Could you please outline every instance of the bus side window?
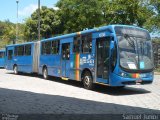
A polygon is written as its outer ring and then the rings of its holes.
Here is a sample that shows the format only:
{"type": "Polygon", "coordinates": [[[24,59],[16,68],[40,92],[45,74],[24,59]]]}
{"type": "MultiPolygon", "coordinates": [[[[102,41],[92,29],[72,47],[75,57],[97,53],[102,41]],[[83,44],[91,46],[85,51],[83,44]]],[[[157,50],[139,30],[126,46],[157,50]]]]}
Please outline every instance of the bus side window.
{"type": "Polygon", "coordinates": [[[7,51],[8,51],[6,46],[6,49],[5,56],[7,56],[7,51]]]}
{"type": "Polygon", "coordinates": [[[51,41],[48,41],[46,42],[45,43],[46,54],[51,54],[51,41]]]}
{"type": "Polygon", "coordinates": [[[54,40],[56,41],[52,41],[51,48],[51,54],[58,54],[59,52],[59,40],[54,40]]]}
{"type": "Polygon", "coordinates": [[[74,36],[73,49],[74,54],[75,53],[79,53],[80,52],[80,48],[81,38],[80,36],[76,36],[75,38],[74,36]]]}
{"type": "Polygon", "coordinates": [[[24,54],[24,45],[20,45],[22,46],[18,46],[18,56],[23,56],[24,54]]]}
{"type": "Polygon", "coordinates": [[[92,34],[89,34],[82,36],[82,53],[91,53],[92,47],[92,34]]]}
{"type": "Polygon", "coordinates": [[[3,58],[3,52],[0,52],[0,58],[3,58]]]}
{"type": "Polygon", "coordinates": [[[12,58],[13,51],[12,50],[8,50],[8,60],[11,60],[12,58]]]}
{"type": "Polygon", "coordinates": [[[31,45],[29,44],[30,45],[25,45],[25,53],[23,53],[27,56],[31,55],[31,45]]]}
{"type": "Polygon", "coordinates": [[[44,55],[46,53],[45,42],[42,42],[41,54],[44,55]]]}
{"type": "Polygon", "coordinates": [[[18,54],[17,55],[18,49],[17,45],[16,47],[15,45],[14,52],[14,56],[17,56],[18,54]]]}

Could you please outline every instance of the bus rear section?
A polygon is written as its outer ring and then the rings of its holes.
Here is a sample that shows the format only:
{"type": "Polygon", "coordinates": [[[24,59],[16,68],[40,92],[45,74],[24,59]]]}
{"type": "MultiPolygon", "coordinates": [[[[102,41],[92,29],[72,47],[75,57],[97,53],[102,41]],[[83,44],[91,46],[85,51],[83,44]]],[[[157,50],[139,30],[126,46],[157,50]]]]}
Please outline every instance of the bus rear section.
{"type": "Polygon", "coordinates": [[[34,73],[35,71],[37,74],[38,68],[38,57],[37,48],[36,48],[38,43],[33,42],[29,42],[29,43],[18,44],[6,46],[6,69],[9,70],[13,70],[15,74],[18,74],[18,72],[30,73],[34,73]],[[37,57],[34,57],[35,56],[37,57]]]}
{"type": "Polygon", "coordinates": [[[0,68],[4,68],[5,66],[5,50],[0,50],[0,68]]]}

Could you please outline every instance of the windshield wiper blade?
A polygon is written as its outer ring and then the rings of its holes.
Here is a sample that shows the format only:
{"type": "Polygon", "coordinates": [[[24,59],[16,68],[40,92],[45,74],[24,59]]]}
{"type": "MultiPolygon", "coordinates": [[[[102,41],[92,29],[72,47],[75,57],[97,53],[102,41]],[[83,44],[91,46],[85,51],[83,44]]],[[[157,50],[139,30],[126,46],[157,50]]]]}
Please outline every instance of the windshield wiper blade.
{"type": "Polygon", "coordinates": [[[128,42],[131,47],[136,51],[136,47],[134,41],[135,40],[137,40],[133,37],[128,36],[130,35],[125,34],[124,37],[128,42]],[[132,37],[133,39],[134,40],[131,39],[132,37]]]}
{"type": "MultiPolygon", "coordinates": [[[[124,37],[128,42],[130,46],[134,49],[134,53],[137,54],[138,54],[138,50],[137,52],[135,42],[137,43],[137,41],[135,37],[130,37],[129,35],[125,34],[124,37]]],[[[134,57],[132,57],[134,60],[136,64],[137,68],[139,68],[139,63],[138,65],[139,58],[139,54],[138,56],[138,60],[134,57]]]]}

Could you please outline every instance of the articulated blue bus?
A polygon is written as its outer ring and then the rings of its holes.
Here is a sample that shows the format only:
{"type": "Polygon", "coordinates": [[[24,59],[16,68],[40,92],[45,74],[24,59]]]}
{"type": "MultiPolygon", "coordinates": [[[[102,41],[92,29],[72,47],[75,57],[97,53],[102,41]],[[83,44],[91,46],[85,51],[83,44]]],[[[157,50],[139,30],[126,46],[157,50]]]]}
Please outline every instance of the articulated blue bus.
{"type": "MultiPolygon", "coordinates": [[[[35,64],[30,62],[30,67],[23,71],[27,73],[29,68],[30,72],[36,72],[39,74],[43,75],[44,79],[48,79],[48,76],[53,76],[60,77],[65,80],[71,80],[82,81],[85,88],[88,89],[92,89],[96,83],[106,85],[120,87],[124,87],[125,85],[136,84],[148,84],[152,83],[153,79],[153,70],[154,66],[153,61],[153,55],[152,44],[150,36],[148,31],[139,27],[123,25],[110,25],[101,27],[70,34],[55,37],[42,40],[40,42],[34,50],[31,50],[32,58],[37,58],[36,67],[38,71],[31,70],[31,68],[34,68],[31,64],[35,64]],[[34,54],[36,50],[40,54],[34,54]]],[[[15,60],[20,61],[14,55],[12,61],[12,66],[8,68],[14,70],[16,64],[18,71],[22,71],[25,66],[21,66],[20,70],[20,66],[14,62],[15,60]]],[[[25,55],[24,58],[21,62],[23,63],[28,61],[25,55]]],[[[13,49],[13,55],[15,54],[13,49]]],[[[9,56],[9,50],[8,53],[9,56]]]]}
{"type": "Polygon", "coordinates": [[[0,68],[4,68],[5,66],[5,50],[0,50],[0,68]]]}
{"type": "Polygon", "coordinates": [[[6,69],[9,70],[13,70],[15,74],[18,74],[18,72],[31,73],[38,73],[38,57],[37,57],[39,53],[37,53],[39,49],[38,44],[40,43],[38,42],[27,42],[29,43],[18,44],[10,45],[6,46],[6,69]]]}

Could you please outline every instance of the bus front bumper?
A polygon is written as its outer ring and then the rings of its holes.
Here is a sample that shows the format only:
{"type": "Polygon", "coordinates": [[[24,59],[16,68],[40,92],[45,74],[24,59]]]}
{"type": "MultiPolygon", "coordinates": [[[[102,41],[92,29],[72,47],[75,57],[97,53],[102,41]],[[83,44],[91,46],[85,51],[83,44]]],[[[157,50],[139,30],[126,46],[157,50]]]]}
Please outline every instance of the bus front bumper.
{"type": "Polygon", "coordinates": [[[142,78],[126,78],[119,75],[113,73],[110,77],[110,83],[109,81],[110,86],[119,86],[132,85],[136,85],[139,84],[137,85],[151,84],[153,81],[153,75],[148,77],[142,78]]]}

